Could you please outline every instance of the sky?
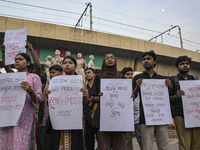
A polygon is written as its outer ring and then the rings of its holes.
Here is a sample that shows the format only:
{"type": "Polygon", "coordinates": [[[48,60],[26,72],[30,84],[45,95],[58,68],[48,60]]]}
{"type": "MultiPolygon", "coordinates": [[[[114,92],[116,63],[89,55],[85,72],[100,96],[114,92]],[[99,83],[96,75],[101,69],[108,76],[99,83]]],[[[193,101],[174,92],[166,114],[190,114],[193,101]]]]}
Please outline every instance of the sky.
{"type": "MultiPolygon", "coordinates": [[[[200,51],[200,1],[198,0],[93,0],[89,1],[85,0],[18,0],[0,0],[0,16],[5,16],[51,23],[74,27],[86,7],[86,3],[92,2],[93,30],[103,32],[126,36],[146,40],[148,40],[157,35],[167,30],[176,25],[180,26],[183,40],[183,48],[195,51],[200,51]]],[[[180,47],[180,41],[178,28],[175,28],[163,36],[163,41],[160,36],[152,41],[160,43],[180,47]]],[[[78,27],[84,29],[90,29],[90,14],[88,9],[78,27]]]]}

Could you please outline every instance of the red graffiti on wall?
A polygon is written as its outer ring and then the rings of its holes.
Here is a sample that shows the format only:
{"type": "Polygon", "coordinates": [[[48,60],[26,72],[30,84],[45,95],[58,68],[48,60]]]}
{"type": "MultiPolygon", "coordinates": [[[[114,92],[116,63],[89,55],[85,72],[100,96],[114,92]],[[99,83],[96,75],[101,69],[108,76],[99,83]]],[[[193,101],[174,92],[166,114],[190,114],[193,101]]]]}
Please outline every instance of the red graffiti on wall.
{"type": "MultiPolygon", "coordinates": [[[[39,59],[40,49],[41,48],[34,48],[36,47],[32,48],[36,50],[36,54],[39,59]]],[[[30,51],[29,55],[32,56],[32,53],[30,51]]]]}

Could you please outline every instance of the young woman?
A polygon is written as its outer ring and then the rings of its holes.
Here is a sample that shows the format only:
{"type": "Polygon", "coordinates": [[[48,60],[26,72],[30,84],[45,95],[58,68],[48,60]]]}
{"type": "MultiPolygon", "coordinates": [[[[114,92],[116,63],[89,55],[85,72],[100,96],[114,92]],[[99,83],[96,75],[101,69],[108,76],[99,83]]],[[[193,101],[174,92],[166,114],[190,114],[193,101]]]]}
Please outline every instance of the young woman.
{"type": "MultiPolygon", "coordinates": [[[[65,140],[66,144],[65,142],[64,149],[67,150],[82,150],[84,149],[83,138],[83,130],[65,130],[63,133],[65,140]]],[[[77,63],[75,59],[71,56],[66,56],[63,60],[63,70],[66,76],[67,75],[77,75],[75,72],[76,67],[77,63]]],[[[51,150],[53,146],[54,148],[54,150],[58,150],[59,148],[61,134],[60,130],[54,130],[54,131],[51,135],[51,145],[50,143],[51,150]]],[[[88,100],[88,92],[86,88],[84,87],[85,88],[81,88],[80,91],[83,92],[83,103],[84,105],[87,104],[88,100]]],[[[50,91],[49,92],[50,94],[50,91]]]]}
{"type": "Polygon", "coordinates": [[[33,132],[34,134],[35,116],[35,106],[40,100],[41,102],[42,92],[42,86],[41,81],[38,75],[30,73],[31,65],[31,61],[30,56],[24,53],[20,53],[16,55],[14,65],[18,72],[27,72],[27,81],[25,81],[21,83],[21,87],[27,92],[24,107],[22,111],[22,113],[20,117],[18,126],[12,127],[6,127],[0,128],[0,149],[5,150],[31,150],[33,149],[34,139],[33,132]]]}
{"type": "MultiPolygon", "coordinates": [[[[100,92],[100,79],[113,78],[122,78],[122,76],[117,70],[117,65],[116,58],[113,53],[109,53],[104,56],[104,57],[102,66],[100,74],[100,76],[96,76],[94,85],[95,83],[96,90],[92,92],[92,95],[95,97],[92,97],[92,101],[95,102],[99,102],[100,100],[100,96],[102,96],[104,94],[100,92]]],[[[126,132],[105,132],[99,131],[98,134],[98,150],[111,150],[109,149],[118,150],[125,150],[126,140],[126,132]]],[[[97,123],[99,127],[100,113],[100,106],[99,104],[97,110],[96,114],[96,118],[93,119],[96,120],[96,125],[97,123]]]]}

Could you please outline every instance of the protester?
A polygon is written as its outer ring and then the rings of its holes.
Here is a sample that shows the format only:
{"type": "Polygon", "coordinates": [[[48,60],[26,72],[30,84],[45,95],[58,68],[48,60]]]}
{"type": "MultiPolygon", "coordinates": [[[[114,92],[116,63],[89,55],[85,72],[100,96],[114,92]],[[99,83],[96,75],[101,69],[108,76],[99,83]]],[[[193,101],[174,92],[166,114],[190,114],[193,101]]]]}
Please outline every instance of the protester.
{"type": "MultiPolygon", "coordinates": [[[[135,132],[134,132],[127,132],[126,139],[126,150],[132,150],[134,149],[132,140],[133,136],[134,133],[135,133],[136,138],[138,143],[139,143],[140,148],[142,149],[142,145],[141,132],[141,127],[139,123],[139,103],[136,99],[133,103],[134,113],[135,130],[135,132]]],[[[124,78],[128,79],[132,79],[133,77],[133,71],[131,67],[126,67],[121,70],[121,74],[122,74],[124,78]]]]}
{"type": "MultiPolygon", "coordinates": [[[[47,94],[49,86],[48,84],[47,84],[44,89],[43,92],[43,96],[42,100],[44,101],[44,115],[42,123],[42,148],[43,150],[47,150],[54,149],[54,144],[52,148],[49,143],[51,143],[51,137],[55,138],[53,136],[54,134],[55,136],[57,132],[57,131],[52,128],[50,124],[50,122],[48,122],[48,125],[50,125],[49,129],[49,133],[46,129],[45,131],[45,125],[46,127],[47,120],[49,116],[48,99],[47,94]],[[55,131],[56,133],[54,133],[55,131]],[[52,137],[51,135],[52,134],[52,137]]],[[[62,75],[63,70],[62,67],[63,66],[58,65],[54,65],[49,68],[50,75],[50,79],[54,78],[53,77],[62,75]]],[[[58,130],[58,136],[60,136],[60,132],[58,130]]],[[[49,119],[48,121],[50,121],[49,119]]]]}
{"type": "Polygon", "coordinates": [[[84,106],[84,110],[85,126],[85,145],[87,149],[88,150],[94,150],[95,142],[95,134],[97,138],[97,131],[98,129],[92,126],[92,116],[94,112],[95,114],[95,108],[97,107],[95,103],[93,103],[91,97],[93,85],[94,81],[95,73],[93,68],[86,68],[85,71],[85,78],[88,83],[86,84],[89,96],[89,100],[88,105],[84,106]]]}
{"type": "MultiPolygon", "coordinates": [[[[36,116],[38,119],[36,133],[37,149],[38,150],[42,150],[42,127],[43,129],[42,125],[44,114],[44,107],[45,103],[43,98],[42,97],[42,102],[39,103],[38,106],[39,104],[38,108],[38,112],[36,116]]],[[[42,87],[42,93],[46,85],[46,76],[42,75],[41,77],[42,87]]]]}
{"type": "MultiPolygon", "coordinates": [[[[64,135],[65,133],[65,137],[67,137],[68,141],[66,141],[65,146],[66,146],[65,149],[74,150],[82,150],[84,149],[83,134],[83,130],[65,130],[64,135]]],[[[67,75],[77,75],[75,72],[76,66],[77,64],[75,59],[71,56],[66,56],[63,60],[63,70],[66,76],[67,75]]],[[[51,138],[50,149],[53,150],[57,150],[59,149],[61,133],[61,130],[56,130],[52,133],[51,134],[51,138]]],[[[88,104],[88,92],[86,88],[84,87],[85,88],[81,88],[80,91],[83,92],[83,104],[86,105],[88,104]]],[[[47,94],[50,94],[50,91],[48,91],[47,94]]]]}
{"type": "MultiPolygon", "coordinates": [[[[38,75],[30,73],[31,67],[31,60],[29,56],[24,53],[20,53],[16,55],[14,65],[18,72],[26,72],[27,74],[27,81],[25,81],[21,83],[21,87],[27,92],[26,97],[25,103],[20,117],[18,126],[10,127],[6,127],[0,128],[0,149],[5,150],[28,150],[26,149],[32,150],[33,148],[34,143],[34,139],[35,119],[35,106],[40,100],[41,102],[42,92],[42,86],[41,81],[38,75]]],[[[9,66],[5,66],[9,68],[11,67],[9,66]]]]}
{"type": "MultiPolygon", "coordinates": [[[[155,132],[156,139],[158,150],[168,150],[169,148],[168,128],[168,126],[167,125],[147,126],[145,121],[144,112],[142,104],[141,92],[140,87],[142,83],[142,79],[164,79],[164,77],[158,74],[154,71],[154,69],[156,65],[156,55],[153,50],[148,52],[144,52],[142,56],[142,60],[143,66],[145,70],[140,74],[136,75],[133,80],[133,85],[134,93],[135,97],[137,97],[139,91],[140,105],[140,122],[139,122],[141,125],[142,145],[142,150],[153,150],[154,132],[155,132]]],[[[169,79],[166,79],[165,82],[166,86],[168,87],[169,91],[172,89],[172,85],[169,79]]]]}
{"type": "Polygon", "coordinates": [[[178,73],[176,76],[172,76],[171,79],[173,86],[173,90],[172,90],[170,98],[171,102],[173,116],[175,119],[175,124],[178,137],[179,145],[179,149],[182,150],[199,150],[200,148],[200,141],[199,143],[200,135],[200,128],[185,128],[184,119],[183,107],[182,100],[181,96],[185,95],[184,91],[180,89],[180,86],[179,81],[192,80],[197,80],[197,77],[188,74],[190,70],[191,62],[191,58],[190,58],[187,56],[179,56],[175,61],[175,65],[178,71],[178,73]]]}
{"type": "MultiPolygon", "coordinates": [[[[122,74],[120,74],[117,70],[117,64],[115,56],[111,53],[109,53],[104,56],[102,67],[101,70],[100,75],[95,78],[95,83],[96,88],[93,92],[93,101],[100,101],[100,96],[104,95],[100,91],[100,79],[104,79],[108,78],[113,79],[122,78],[122,74]]],[[[118,150],[125,150],[126,146],[126,132],[108,132],[98,131],[98,150],[111,150],[109,149],[118,150]]],[[[100,113],[100,109],[98,106],[97,110],[98,112],[96,112],[98,117],[99,117],[100,117],[99,113],[100,113]]],[[[100,118],[98,118],[97,122],[99,126],[99,122],[100,118]]],[[[97,105],[99,106],[101,105],[97,105]]]]}

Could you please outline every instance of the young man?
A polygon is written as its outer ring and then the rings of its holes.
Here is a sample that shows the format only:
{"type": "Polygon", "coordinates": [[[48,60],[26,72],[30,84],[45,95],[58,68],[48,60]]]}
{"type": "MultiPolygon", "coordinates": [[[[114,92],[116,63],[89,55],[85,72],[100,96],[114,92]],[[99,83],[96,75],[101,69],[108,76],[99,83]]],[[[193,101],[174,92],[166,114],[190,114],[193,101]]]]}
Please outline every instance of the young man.
{"type": "Polygon", "coordinates": [[[121,70],[121,74],[122,74],[124,78],[128,79],[132,79],[133,77],[133,71],[131,67],[126,67],[121,70]]]}
{"type": "Polygon", "coordinates": [[[200,141],[199,143],[200,135],[200,128],[185,128],[184,122],[184,118],[182,100],[181,95],[183,95],[185,94],[183,90],[180,90],[179,80],[193,80],[197,79],[195,76],[191,75],[188,74],[190,70],[191,60],[192,59],[186,56],[179,56],[175,61],[175,65],[178,71],[178,73],[176,76],[172,76],[171,79],[173,85],[173,89],[171,93],[170,99],[172,106],[173,116],[175,120],[176,129],[178,137],[179,145],[179,149],[182,150],[199,150],[200,148],[200,141]]]}
{"type": "MultiPolygon", "coordinates": [[[[138,94],[139,91],[140,105],[140,119],[139,124],[141,124],[141,128],[142,144],[142,150],[153,150],[154,130],[157,141],[158,150],[168,150],[169,148],[168,130],[168,126],[167,125],[147,126],[145,121],[144,112],[142,104],[141,92],[140,87],[142,83],[142,79],[164,79],[164,77],[158,74],[154,71],[154,69],[156,65],[156,55],[153,50],[148,52],[144,52],[142,56],[142,60],[143,66],[145,70],[140,74],[136,75],[133,80],[133,84],[134,94],[136,98],[138,94]]],[[[169,91],[172,89],[172,85],[170,80],[168,79],[166,79],[165,83],[169,90],[169,91]]]]}
{"type": "MultiPolygon", "coordinates": [[[[50,144],[49,144],[51,140],[56,139],[57,136],[60,136],[60,131],[57,131],[52,129],[52,130],[51,132],[51,128],[50,126],[50,131],[51,133],[52,134],[48,133],[45,132],[45,128],[46,124],[50,125],[50,120],[47,121],[48,117],[49,117],[48,100],[47,93],[49,86],[50,85],[46,85],[43,92],[43,101],[45,102],[44,107],[44,114],[42,126],[43,126],[43,131],[42,136],[43,142],[42,146],[43,144],[43,150],[49,150],[50,148],[50,144]],[[52,135],[50,134],[55,135],[51,137],[51,136],[52,135]],[[56,137],[55,136],[56,135],[56,137]]],[[[49,68],[50,75],[50,79],[51,79],[56,76],[62,75],[62,70],[63,72],[62,66],[58,65],[54,65],[49,68]]],[[[51,148],[53,149],[52,146],[51,148]]]]}
{"type": "Polygon", "coordinates": [[[92,102],[91,98],[91,94],[93,86],[95,74],[94,71],[94,69],[90,68],[86,68],[85,71],[85,78],[87,82],[88,82],[86,86],[87,86],[87,88],[89,96],[89,101],[87,105],[85,107],[84,105],[84,110],[85,126],[85,145],[87,149],[88,150],[94,150],[95,138],[94,138],[96,134],[97,137],[97,129],[93,127],[92,126],[91,119],[91,115],[94,104],[92,102]]]}
{"type": "MultiPolygon", "coordinates": [[[[134,113],[135,119],[134,117],[135,122],[134,120],[135,124],[135,135],[138,143],[140,147],[140,149],[142,149],[142,145],[141,132],[141,127],[139,123],[139,119],[139,115],[137,115],[135,114],[139,114],[139,99],[138,99],[136,100],[135,100],[133,105],[134,107],[134,113]],[[137,116],[138,116],[138,118],[136,117],[137,116]]],[[[128,79],[132,79],[133,77],[133,71],[131,67],[126,67],[121,70],[121,74],[122,74],[124,78],[128,79]]],[[[127,133],[126,144],[126,149],[129,150],[133,150],[132,137],[133,139],[133,132],[129,132],[127,133]]]]}

